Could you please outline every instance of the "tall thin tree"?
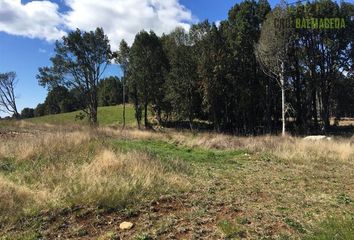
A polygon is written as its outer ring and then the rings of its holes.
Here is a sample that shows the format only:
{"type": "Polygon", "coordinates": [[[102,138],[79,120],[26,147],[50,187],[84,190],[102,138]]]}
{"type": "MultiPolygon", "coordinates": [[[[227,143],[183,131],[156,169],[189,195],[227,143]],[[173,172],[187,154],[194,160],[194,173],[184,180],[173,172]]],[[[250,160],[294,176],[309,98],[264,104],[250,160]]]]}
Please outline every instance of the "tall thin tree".
{"type": "Polygon", "coordinates": [[[123,75],[124,75],[122,79],[123,89],[123,129],[125,128],[126,122],[126,82],[128,77],[129,57],[130,48],[129,47],[125,40],[122,40],[120,44],[120,45],[117,57],[117,61],[120,65],[123,71],[123,75]]]}
{"type": "Polygon", "coordinates": [[[285,116],[287,111],[285,95],[285,63],[287,59],[287,50],[289,43],[289,33],[290,29],[285,26],[281,27],[277,27],[277,23],[283,22],[287,22],[287,16],[286,9],[281,6],[277,6],[267,17],[267,18],[263,24],[259,42],[256,46],[255,53],[259,62],[262,67],[263,71],[269,76],[277,80],[279,84],[281,89],[281,93],[282,117],[282,135],[285,136],[286,134],[286,120],[285,116]]]}

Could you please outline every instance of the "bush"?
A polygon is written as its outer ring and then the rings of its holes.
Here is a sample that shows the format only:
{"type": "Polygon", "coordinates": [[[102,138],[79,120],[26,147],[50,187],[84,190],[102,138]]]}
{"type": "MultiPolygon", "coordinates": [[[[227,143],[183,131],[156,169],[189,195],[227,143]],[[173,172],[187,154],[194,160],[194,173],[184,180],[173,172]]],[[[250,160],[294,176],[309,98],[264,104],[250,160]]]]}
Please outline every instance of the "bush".
{"type": "Polygon", "coordinates": [[[25,119],[29,118],[33,118],[34,116],[34,109],[30,108],[24,108],[21,112],[21,118],[25,119]]]}

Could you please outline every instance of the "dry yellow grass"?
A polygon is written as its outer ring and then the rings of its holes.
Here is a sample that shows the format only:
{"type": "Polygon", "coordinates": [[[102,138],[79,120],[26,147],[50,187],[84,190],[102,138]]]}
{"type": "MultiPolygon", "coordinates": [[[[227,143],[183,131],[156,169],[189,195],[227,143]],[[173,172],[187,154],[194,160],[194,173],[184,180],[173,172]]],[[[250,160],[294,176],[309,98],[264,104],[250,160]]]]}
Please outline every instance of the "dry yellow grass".
{"type": "Polygon", "coordinates": [[[34,204],[36,205],[40,203],[38,201],[39,195],[34,194],[36,193],[25,187],[17,185],[1,176],[0,177],[0,220],[8,219],[6,218],[11,217],[16,217],[26,213],[34,204]]]}
{"type": "Polygon", "coordinates": [[[117,129],[106,127],[101,127],[96,130],[97,134],[109,137],[119,138],[128,139],[137,139],[141,140],[156,139],[163,139],[167,136],[166,135],[159,132],[145,131],[140,130],[136,129],[128,129],[130,128],[124,129],[117,129]]]}
{"type": "Polygon", "coordinates": [[[23,132],[19,131],[13,136],[0,138],[0,167],[4,168],[6,174],[9,168],[13,169],[4,176],[0,170],[0,208],[1,218],[21,215],[44,206],[49,207],[65,207],[75,205],[86,205],[112,208],[121,206],[136,201],[140,198],[156,194],[161,194],[172,191],[188,189],[190,185],[186,178],[181,175],[166,170],[159,160],[145,153],[139,152],[120,153],[104,147],[101,142],[108,135],[127,138],[148,138],[151,134],[146,132],[130,131],[119,132],[107,129],[90,130],[86,128],[80,130],[66,131],[62,129],[56,130],[49,126],[48,131],[32,132],[23,132]]]}
{"type": "Polygon", "coordinates": [[[57,189],[58,194],[64,195],[62,198],[76,204],[87,204],[96,205],[104,207],[117,207],[136,200],[136,197],[144,197],[158,193],[169,192],[174,189],[187,189],[190,184],[185,178],[176,174],[167,172],[159,161],[146,154],[134,152],[126,153],[117,153],[107,149],[104,149],[96,155],[92,162],[86,163],[78,168],[74,167],[67,169],[65,174],[69,182],[66,182],[57,189]]]}
{"type": "Polygon", "coordinates": [[[0,139],[0,158],[13,158],[17,160],[27,160],[32,159],[36,156],[43,154],[47,155],[51,155],[56,154],[69,149],[74,148],[79,145],[90,140],[91,136],[90,132],[82,131],[67,132],[65,131],[60,131],[56,132],[52,132],[36,134],[24,134],[18,133],[20,135],[5,139],[0,139]]]}

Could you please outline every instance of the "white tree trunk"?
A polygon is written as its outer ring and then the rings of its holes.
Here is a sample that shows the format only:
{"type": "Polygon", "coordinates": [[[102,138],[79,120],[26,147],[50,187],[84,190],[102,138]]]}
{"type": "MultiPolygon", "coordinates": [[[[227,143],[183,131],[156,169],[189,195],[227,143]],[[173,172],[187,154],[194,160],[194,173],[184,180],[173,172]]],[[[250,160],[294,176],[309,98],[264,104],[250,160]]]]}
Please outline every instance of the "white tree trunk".
{"type": "Polygon", "coordinates": [[[286,113],[285,104],[285,91],[284,74],[284,62],[282,62],[281,65],[281,69],[280,82],[281,86],[282,102],[282,136],[285,136],[286,134],[286,128],[285,111],[286,113]]]}

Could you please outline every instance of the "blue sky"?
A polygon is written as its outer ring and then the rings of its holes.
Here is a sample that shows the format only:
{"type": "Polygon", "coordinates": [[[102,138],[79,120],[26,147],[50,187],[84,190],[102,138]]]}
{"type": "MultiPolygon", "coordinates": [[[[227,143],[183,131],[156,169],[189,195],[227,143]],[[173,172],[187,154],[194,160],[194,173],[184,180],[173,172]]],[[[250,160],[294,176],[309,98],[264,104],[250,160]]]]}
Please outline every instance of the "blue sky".
{"type": "MultiPolygon", "coordinates": [[[[227,18],[228,11],[237,2],[230,0],[133,0],[102,0],[98,1],[90,0],[53,0],[49,1],[15,0],[0,0],[0,72],[15,71],[19,80],[16,90],[18,108],[30,107],[34,108],[39,103],[44,101],[47,91],[38,85],[36,76],[39,67],[50,65],[49,59],[53,53],[54,41],[65,32],[77,28],[88,30],[99,24],[105,24],[104,28],[112,41],[115,47],[121,38],[126,38],[131,42],[138,28],[151,28],[159,34],[173,28],[178,25],[184,26],[191,23],[206,19],[210,21],[219,21],[227,18]],[[153,14],[148,8],[152,4],[159,14],[153,14]],[[127,11],[127,9],[135,9],[138,4],[145,5],[136,11],[127,11]],[[70,7],[63,3],[71,2],[70,7]],[[159,17],[163,16],[163,19],[155,19],[159,17]],[[121,5],[115,5],[118,1],[121,5]],[[108,14],[112,15],[108,20],[108,14]],[[101,22],[102,18],[105,22],[101,22]]],[[[121,74],[117,66],[112,66],[106,74],[121,74]]]]}

